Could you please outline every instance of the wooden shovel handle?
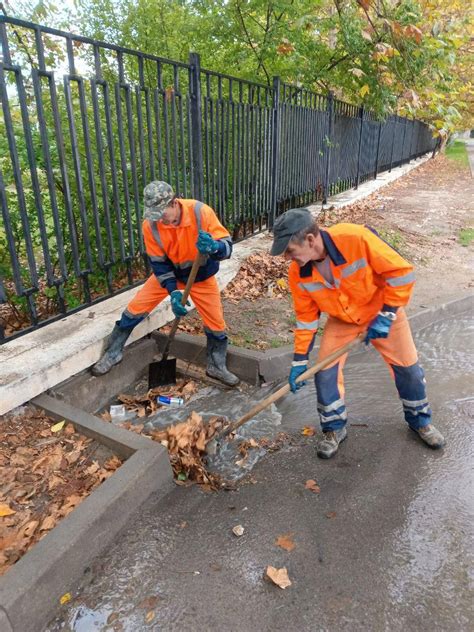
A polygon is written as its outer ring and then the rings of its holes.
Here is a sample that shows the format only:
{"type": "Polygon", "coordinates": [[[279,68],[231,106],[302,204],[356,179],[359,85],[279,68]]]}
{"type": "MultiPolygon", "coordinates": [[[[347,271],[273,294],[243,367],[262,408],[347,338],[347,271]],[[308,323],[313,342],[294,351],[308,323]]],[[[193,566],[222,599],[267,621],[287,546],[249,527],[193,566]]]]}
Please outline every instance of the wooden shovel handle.
{"type": "MultiPolygon", "coordinates": [[[[198,271],[203,262],[203,257],[199,252],[194,261],[185,287],[182,296],[181,303],[184,307],[187,301],[198,271]]],[[[166,360],[169,353],[171,344],[174,339],[180,321],[180,317],[176,317],[173,322],[161,360],[166,360]]]]}
{"type": "MultiPolygon", "coordinates": [[[[290,386],[287,382],[285,385],[265,399],[261,401],[257,404],[236,422],[228,427],[220,436],[224,437],[237,429],[271,404],[278,400],[290,391],[290,386]]],[[[367,332],[363,331],[356,338],[330,354],[308,369],[296,379],[297,383],[308,379],[356,346],[365,336],[367,332]]]]}

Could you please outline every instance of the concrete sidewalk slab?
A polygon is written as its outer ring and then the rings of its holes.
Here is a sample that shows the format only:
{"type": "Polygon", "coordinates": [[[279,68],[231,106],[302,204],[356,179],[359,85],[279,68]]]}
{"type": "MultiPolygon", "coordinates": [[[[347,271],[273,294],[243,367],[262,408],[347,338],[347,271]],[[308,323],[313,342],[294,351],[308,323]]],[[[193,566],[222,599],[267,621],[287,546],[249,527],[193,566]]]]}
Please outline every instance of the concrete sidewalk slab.
{"type": "Polygon", "coordinates": [[[113,542],[132,514],[142,506],[152,494],[161,496],[169,492],[173,485],[173,477],[167,450],[160,444],[104,422],[63,402],[43,395],[32,402],[56,419],[65,419],[73,423],[77,430],[85,435],[93,438],[126,459],[120,468],[94,491],[75,509],[0,578],[0,632],[37,632],[43,629],[59,606],[61,596],[72,590],[96,556],[113,542]]]}
{"type": "MultiPolygon", "coordinates": [[[[134,288],[30,333],[0,346],[0,416],[94,364],[100,357],[107,337],[111,332],[113,325],[138,289],[134,288]]],[[[327,206],[341,207],[365,197],[424,163],[430,156],[426,156],[410,163],[381,174],[375,180],[364,183],[358,188],[330,198],[327,206]]],[[[272,238],[265,232],[235,245],[232,259],[222,263],[217,279],[222,290],[237,274],[241,264],[250,254],[268,249],[272,238]]],[[[148,316],[134,331],[126,345],[132,344],[173,319],[169,301],[165,301],[148,316]]],[[[321,205],[313,205],[309,208],[315,213],[320,213],[321,205]]],[[[91,389],[96,387],[91,383],[91,389]]]]}

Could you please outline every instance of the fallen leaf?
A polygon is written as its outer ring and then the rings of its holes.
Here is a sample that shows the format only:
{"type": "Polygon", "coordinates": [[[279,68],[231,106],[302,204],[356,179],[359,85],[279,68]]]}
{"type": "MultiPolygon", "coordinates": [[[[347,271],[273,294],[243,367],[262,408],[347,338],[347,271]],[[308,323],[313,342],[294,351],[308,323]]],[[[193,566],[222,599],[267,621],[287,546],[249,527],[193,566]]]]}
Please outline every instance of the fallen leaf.
{"type": "Polygon", "coordinates": [[[0,517],[3,517],[11,515],[16,513],[15,510],[11,509],[7,504],[0,504],[0,517]]]}
{"type": "Polygon", "coordinates": [[[307,436],[314,436],[315,434],[315,428],[310,426],[306,426],[302,428],[301,433],[302,435],[307,436]]]}
{"type": "Polygon", "coordinates": [[[330,519],[334,518],[337,515],[335,511],[331,511],[326,514],[326,517],[330,519]]]}
{"type": "Polygon", "coordinates": [[[244,532],[244,527],[243,529],[242,525],[237,525],[232,528],[232,532],[238,537],[242,536],[244,532]]]}
{"type": "Polygon", "coordinates": [[[55,433],[60,431],[65,425],[65,420],[63,420],[59,422],[50,427],[51,432],[55,433]]]}
{"type": "Polygon", "coordinates": [[[138,607],[142,609],[151,610],[157,606],[158,602],[160,599],[160,597],[156,595],[152,595],[143,599],[138,605],[138,607]]]}
{"type": "Polygon", "coordinates": [[[69,593],[65,593],[59,600],[61,605],[63,605],[71,601],[72,597],[71,593],[67,592],[69,593]]]}
{"type": "Polygon", "coordinates": [[[105,469],[114,471],[122,465],[122,460],[121,462],[120,458],[115,455],[114,455],[108,459],[104,464],[105,469]]]}
{"type": "Polygon", "coordinates": [[[305,484],[305,488],[308,489],[314,493],[319,494],[320,492],[320,488],[316,481],[312,479],[308,479],[305,484]]]}
{"type": "Polygon", "coordinates": [[[295,547],[296,546],[292,539],[292,533],[290,533],[279,536],[275,542],[276,545],[288,551],[292,551],[295,547]]]}
{"type": "Polygon", "coordinates": [[[155,616],[155,612],[153,610],[149,610],[151,611],[148,611],[145,617],[146,624],[147,623],[151,623],[153,620],[155,616]]]}
{"type": "Polygon", "coordinates": [[[43,521],[40,526],[40,531],[43,531],[52,529],[55,525],[57,521],[57,519],[53,516],[51,515],[46,517],[43,521]]]}
{"type": "Polygon", "coordinates": [[[290,586],[292,582],[289,579],[287,570],[285,567],[278,569],[272,566],[268,566],[266,570],[266,576],[274,583],[281,588],[284,589],[290,586]]]}

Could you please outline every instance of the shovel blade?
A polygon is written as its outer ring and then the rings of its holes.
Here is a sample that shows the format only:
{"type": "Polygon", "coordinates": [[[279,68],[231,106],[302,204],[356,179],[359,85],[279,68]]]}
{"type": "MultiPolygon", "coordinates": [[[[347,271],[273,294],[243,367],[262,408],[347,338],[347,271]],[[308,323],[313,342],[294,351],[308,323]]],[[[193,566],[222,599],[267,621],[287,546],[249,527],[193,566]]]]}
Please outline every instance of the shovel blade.
{"type": "Polygon", "coordinates": [[[162,360],[150,363],[149,368],[149,374],[148,383],[149,389],[157,387],[176,383],[176,361],[175,357],[170,359],[162,360]]]}

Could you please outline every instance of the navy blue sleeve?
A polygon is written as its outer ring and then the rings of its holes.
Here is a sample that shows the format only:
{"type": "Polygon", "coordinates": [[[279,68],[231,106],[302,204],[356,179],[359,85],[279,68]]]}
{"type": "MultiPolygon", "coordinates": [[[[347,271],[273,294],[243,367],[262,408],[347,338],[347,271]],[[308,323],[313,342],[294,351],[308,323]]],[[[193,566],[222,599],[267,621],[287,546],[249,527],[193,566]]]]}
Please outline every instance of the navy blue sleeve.
{"type": "Polygon", "coordinates": [[[165,257],[155,257],[149,257],[152,270],[160,284],[169,294],[177,289],[177,282],[173,266],[170,260],[165,257]]]}
{"type": "Polygon", "coordinates": [[[233,246],[231,237],[225,237],[225,238],[217,240],[218,248],[217,252],[210,255],[211,258],[219,261],[227,259],[231,257],[233,246]]]}

